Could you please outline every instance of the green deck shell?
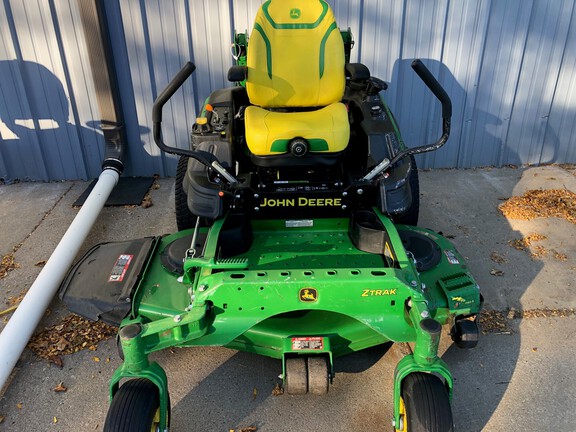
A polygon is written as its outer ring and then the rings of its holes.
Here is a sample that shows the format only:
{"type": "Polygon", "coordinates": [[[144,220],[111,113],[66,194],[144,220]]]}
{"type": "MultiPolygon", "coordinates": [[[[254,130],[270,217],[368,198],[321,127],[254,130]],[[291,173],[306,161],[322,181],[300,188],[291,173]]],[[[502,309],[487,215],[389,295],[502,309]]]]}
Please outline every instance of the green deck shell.
{"type": "Polygon", "coordinates": [[[397,226],[374,209],[389,235],[395,263],[389,265],[383,254],[373,254],[356,250],[349,236],[349,220],[345,218],[315,219],[312,227],[287,228],[284,220],[252,220],[253,242],[248,252],[232,258],[219,259],[218,237],[226,218],[214,222],[208,234],[204,249],[199,256],[185,260],[183,277],[169,272],[161,265],[160,254],[169,243],[192,232],[184,231],[162,238],[151,258],[136,292],[131,316],[124,320],[121,327],[136,323],[141,324],[142,332],[132,340],[120,339],[126,358],[145,358],[145,362],[124,363],[114,376],[111,393],[115,392],[120,377],[149,376],[160,386],[161,400],[168,386],[155,364],[147,364],[148,353],[174,346],[222,346],[281,359],[291,352],[290,338],[313,336],[325,338],[327,350],[315,352],[332,358],[387,342],[414,342],[414,355],[400,364],[402,373],[396,373],[394,400],[397,408],[401,381],[409,373],[416,371],[439,371],[451,386],[451,375],[437,354],[439,336],[430,335],[419,327],[424,318],[433,318],[441,324],[451,324],[454,317],[473,315],[480,309],[479,289],[466,267],[463,259],[448,240],[431,231],[416,227],[397,226]],[[419,274],[404,248],[397,230],[413,230],[430,237],[442,249],[442,258],[437,267],[419,274]],[[317,293],[316,301],[301,301],[299,292],[304,289],[314,289],[317,293]]]}

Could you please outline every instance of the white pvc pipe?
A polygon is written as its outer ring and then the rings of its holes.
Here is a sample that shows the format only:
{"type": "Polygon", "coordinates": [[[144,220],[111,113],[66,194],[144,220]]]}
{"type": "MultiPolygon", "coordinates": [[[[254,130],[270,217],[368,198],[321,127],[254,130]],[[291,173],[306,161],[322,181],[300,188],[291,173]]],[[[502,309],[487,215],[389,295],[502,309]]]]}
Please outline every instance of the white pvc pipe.
{"type": "Polygon", "coordinates": [[[119,174],[111,169],[105,169],[100,175],[97,183],[54,251],[0,335],[0,389],[4,386],[20,356],[65,276],[73,261],[100,213],[106,201],[119,179],[119,174]]]}

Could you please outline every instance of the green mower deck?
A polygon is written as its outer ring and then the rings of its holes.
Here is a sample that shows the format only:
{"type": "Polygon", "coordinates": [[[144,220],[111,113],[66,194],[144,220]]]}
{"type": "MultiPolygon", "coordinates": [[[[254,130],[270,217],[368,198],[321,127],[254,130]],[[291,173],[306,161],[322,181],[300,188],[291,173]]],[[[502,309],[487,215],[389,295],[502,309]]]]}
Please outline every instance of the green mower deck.
{"type": "Polygon", "coordinates": [[[112,378],[111,395],[115,393],[121,378],[147,378],[159,387],[162,418],[167,414],[167,383],[165,374],[158,365],[147,360],[149,353],[169,347],[200,346],[221,346],[282,359],[286,385],[286,359],[301,356],[326,357],[329,377],[333,378],[333,358],[387,342],[413,342],[413,353],[399,363],[395,377],[395,419],[399,418],[400,385],[403,378],[412,372],[436,372],[445,378],[447,389],[451,395],[452,379],[447,367],[437,354],[441,325],[454,323],[457,318],[474,316],[480,309],[479,290],[458,252],[446,239],[426,229],[408,226],[396,226],[374,209],[388,237],[381,254],[362,252],[352,243],[348,219],[317,219],[298,222],[279,220],[251,220],[252,244],[247,252],[219,260],[219,237],[227,219],[217,220],[210,229],[200,230],[206,235],[202,251],[184,260],[183,275],[167,269],[161,258],[167,247],[175,241],[190,242],[192,231],[184,231],[158,239],[135,293],[131,315],[122,322],[119,334],[125,361],[112,378]],[[412,233],[425,237],[437,245],[439,262],[428,270],[417,272],[413,252],[407,253],[401,238],[412,233]]]}

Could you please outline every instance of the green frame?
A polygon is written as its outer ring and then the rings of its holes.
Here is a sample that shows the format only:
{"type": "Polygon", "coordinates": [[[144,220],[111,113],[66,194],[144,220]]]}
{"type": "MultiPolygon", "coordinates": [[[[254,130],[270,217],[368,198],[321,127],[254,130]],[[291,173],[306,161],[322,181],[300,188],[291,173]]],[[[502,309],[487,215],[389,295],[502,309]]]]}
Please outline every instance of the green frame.
{"type": "Polygon", "coordinates": [[[419,371],[439,373],[444,378],[451,396],[452,378],[447,366],[438,356],[439,331],[427,329],[424,323],[451,324],[456,317],[475,315],[480,309],[479,288],[465,266],[463,258],[448,240],[430,230],[394,224],[374,207],[375,212],[389,236],[387,255],[363,252],[353,247],[349,235],[349,218],[315,218],[311,226],[287,227],[284,220],[251,220],[254,243],[246,253],[227,259],[219,258],[219,238],[228,217],[215,221],[211,228],[202,228],[207,237],[202,255],[185,259],[183,276],[171,273],[162,266],[160,255],[169,242],[191,235],[191,231],[184,231],[161,238],[153,252],[134,295],[132,312],[121,324],[119,338],[125,360],[111,379],[110,396],[114,395],[122,378],[148,378],[159,387],[161,409],[161,427],[165,427],[167,413],[168,385],[165,373],[159,365],[148,361],[149,353],[170,347],[201,346],[222,346],[279,359],[284,363],[287,355],[328,355],[332,372],[333,358],[390,341],[414,343],[414,352],[397,365],[394,382],[394,418],[399,419],[398,406],[402,380],[410,373],[419,371]],[[413,261],[406,255],[398,230],[415,231],[432,239],[443,252],[441,262],[432,269],[418,274],[413,261]],[[295,350],[291,342],[297,337],[320,337],[323,342],[320,349],[295,350]],[[302,289],[315,290],[314,301],[303,301],[302,289]]]}

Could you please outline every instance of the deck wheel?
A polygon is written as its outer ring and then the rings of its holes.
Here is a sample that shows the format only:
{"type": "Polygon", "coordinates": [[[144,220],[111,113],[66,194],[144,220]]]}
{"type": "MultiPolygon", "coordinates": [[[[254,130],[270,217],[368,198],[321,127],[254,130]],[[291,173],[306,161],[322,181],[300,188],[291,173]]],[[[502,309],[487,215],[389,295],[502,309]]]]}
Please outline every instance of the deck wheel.
{"type": "Polygon", "coordinates": [[[314,356],[308,358],[308,392],[315,395],[323,395],[327,393],[329,389],[329,376],[328,359],[324,356],[314,356]]]}
{"type": "Polygon", "coordinates": [[[286,375],[285,380],[285,389],[288,394],[297,395],[307,394],[308,390],[308,382],[307,363],[305,357],[294,357],[290,358],[287,358],[285,364],[285,371],[286,375]]]}
{"type": "Polygon", "coordinates": [[[433,375],[425,373],[411,373],[403,380],[402,384],[400,406],[400,424],[396,425],[396,432],[453,432],[453,421],[449,398],[446,388],[440,379],[433,375]]]}
{"type": "Polygon", "coordinates": [[[476,322],[469,320],[460,320],[455,323],[451,330],[451,336],[456,345],[460,348],[467,349],[475,348],[477,346],[479,337],[479,330],[476,322]]]}
{"type": "Polygon", "coordinates": [[[103,430],[107,432],[155,432],[159,430],[160,415],[159,392],[157,387],[150,381],[146,379],[134,379],[127,382],[120,387],[114,396],[107,415],[103,430]]]}

